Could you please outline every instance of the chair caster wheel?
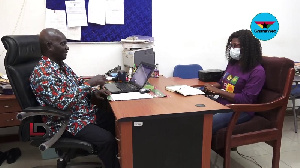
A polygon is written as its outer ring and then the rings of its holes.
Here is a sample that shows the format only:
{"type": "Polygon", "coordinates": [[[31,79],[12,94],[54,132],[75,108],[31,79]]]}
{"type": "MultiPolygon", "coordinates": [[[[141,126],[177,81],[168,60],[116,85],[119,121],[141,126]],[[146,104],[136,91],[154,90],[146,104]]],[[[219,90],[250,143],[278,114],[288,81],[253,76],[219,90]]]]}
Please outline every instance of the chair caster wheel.
{"type": "Polygon", "coordinates": [[[57,162],[57,168],[66,168],[67,164],[67,162],[66,161],[62,159],[58,159],[57,162]]]}

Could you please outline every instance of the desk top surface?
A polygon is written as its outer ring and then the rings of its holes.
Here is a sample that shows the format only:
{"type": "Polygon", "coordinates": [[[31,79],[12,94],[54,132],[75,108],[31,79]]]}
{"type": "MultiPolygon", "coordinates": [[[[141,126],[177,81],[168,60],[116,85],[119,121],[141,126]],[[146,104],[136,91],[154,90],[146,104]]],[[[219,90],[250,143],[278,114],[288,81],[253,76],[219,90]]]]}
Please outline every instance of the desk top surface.
{"type": "Polygon", "coordinates": [[[15,95],[8,95],[0,94],[0,100],[5,100],[16,99],[15,95]]]}
{"type": "Polygon", "coordinates": [[[168,78],[161,76],[158,78],[150,78],[149,81],[150,83],[162,92],[167,95],[167,97],[161,98],[145,99],[125,101],[114,101],[110,102],[112,108],[115,114],[117,120],[124,121],[132,121],[140,119],[144,119],[156,117],[163,117],[167,114],[176,116],[185,115],[197,115],[205,113],[227,112],[231,110],[227,107],[222,105],[208,98],[203,95],[189,96],[184,96],[180,94],[170,92],[165,90],[165,86],[179,84],[184,84],[192,86],[203,86],[204,82],[202,82],[197,79],[187,79],[173,78],[175,77],[168,78]],[[205,107],[196,107],[195,104],[205,104],[205,107]]]}

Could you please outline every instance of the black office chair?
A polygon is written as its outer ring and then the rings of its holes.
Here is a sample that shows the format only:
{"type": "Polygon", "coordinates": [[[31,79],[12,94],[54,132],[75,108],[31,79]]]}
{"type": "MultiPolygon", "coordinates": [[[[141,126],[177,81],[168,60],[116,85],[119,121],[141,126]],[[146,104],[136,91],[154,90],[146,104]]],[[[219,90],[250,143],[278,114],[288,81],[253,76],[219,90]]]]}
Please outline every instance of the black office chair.
{"type": "MultiPolygon", "coordinates": [[[[29,77],[34,68],[41,58],[41,54],[38,35],[15,35],[11,36],[3,36],[1,40],[7,52],[4,62],[5,69],[15,95],[23,111],[17,115],[17,119],[22,120],[19,130],[20,141],[31,141],[31,145],[38,147],[42,152],[48,148],[54,148],[60,157],[57,161],[57,168],[65,168],[70,159],[74,158],[79,155],[97,154],[92,144],[79,140],[61,137],[61,136],[65,130],[67,124],[71,113],[68,111],[63,111],[52,107],[46,106],[44,107],[39,105],[30,87],[29,77]],[[41,116],[46,115],[58,116],[64,118],[62,125],[58,133],[56,133],[52,138],[41,137],[43,136],[35,137],[30,137],[30,123],[42,123],[41,116]]],[[[91,163],[90,166],[95,167],[100,167],[100,162],[95,163],[91,163]]],[[[84,167],[81,165],[76,165],[79,167],[84,167]]]]}

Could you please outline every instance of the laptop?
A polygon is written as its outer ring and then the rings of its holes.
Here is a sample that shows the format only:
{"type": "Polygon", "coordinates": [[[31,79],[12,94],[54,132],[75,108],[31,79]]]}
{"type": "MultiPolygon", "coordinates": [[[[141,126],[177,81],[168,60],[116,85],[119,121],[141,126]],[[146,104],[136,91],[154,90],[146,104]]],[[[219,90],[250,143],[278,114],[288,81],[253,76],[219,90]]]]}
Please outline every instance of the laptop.
{"type": "Polygon", "coordinates": [[[108,83],[103,86],[113,94],[120,93],[134,92],[138,92],[140,89],[144,87],[144,86],[147,82],[155,68],[155,65],[146,63],[145,62],[141,62],[129,82],[120,82],[108,83]]]}

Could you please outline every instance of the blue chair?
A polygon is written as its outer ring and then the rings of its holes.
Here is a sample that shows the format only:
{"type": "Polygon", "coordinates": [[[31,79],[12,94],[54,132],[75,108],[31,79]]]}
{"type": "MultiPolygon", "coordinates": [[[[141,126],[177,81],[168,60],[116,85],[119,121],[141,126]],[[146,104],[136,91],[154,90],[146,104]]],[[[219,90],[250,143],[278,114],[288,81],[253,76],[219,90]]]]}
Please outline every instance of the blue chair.
{"type": "Polygon", "coordinates": [[[300,110],[300,107],[298,107],[297,111],[296,109],[295,100],[298,99],[300,99],[300,86],[299,81],[300,83],[300,77],[295,75],[294,81],[296,84],[297,85],[292,85],[292,88],[289,99],[290,100],[292,101],[292,109],[294,116],[294,125],[295,133],[297,133],[298,126],[297,121],[297,116],[298,112],[296,112],[300,110]]]}
{"type": "Polygon", "coordinates": [[[202,68],[199,64],[190,64],[188,65],[177,65],[174,67],[173,76],[174,77],[179,77],[183,79],[187,79],[198,78],[198,71],[203,69],[202,68]]]}

